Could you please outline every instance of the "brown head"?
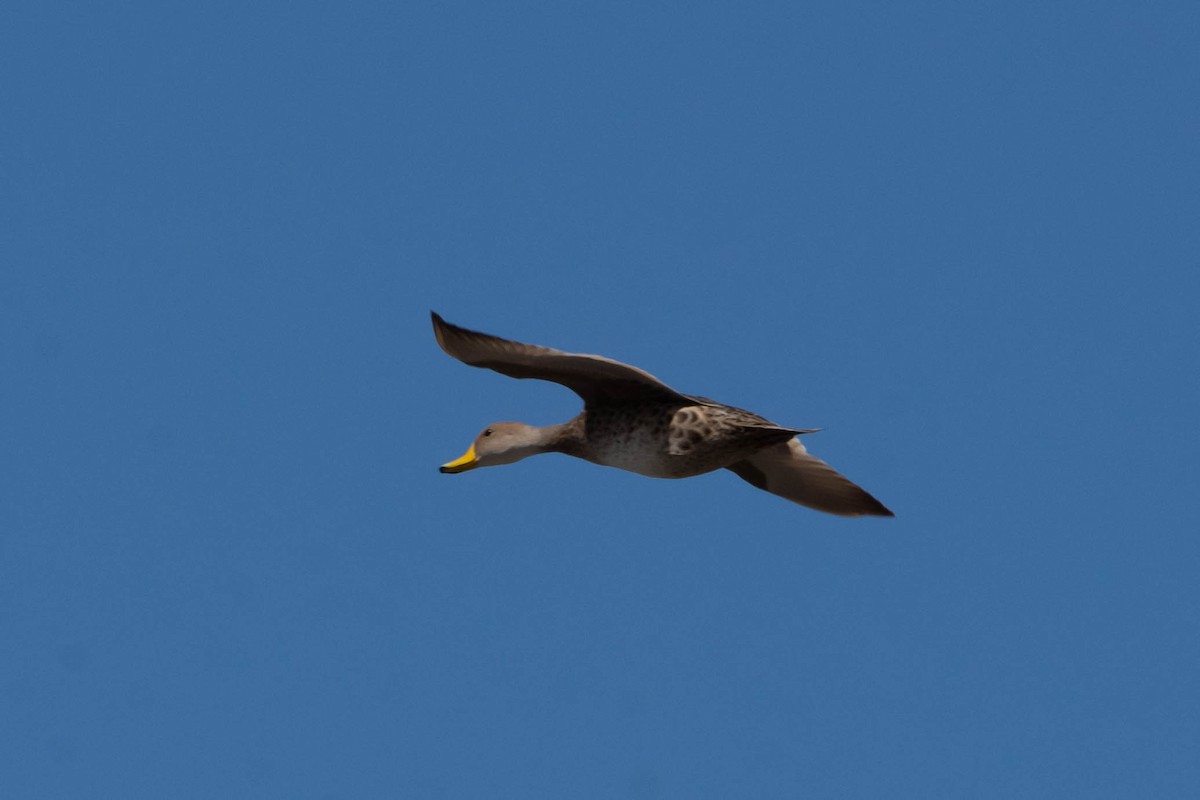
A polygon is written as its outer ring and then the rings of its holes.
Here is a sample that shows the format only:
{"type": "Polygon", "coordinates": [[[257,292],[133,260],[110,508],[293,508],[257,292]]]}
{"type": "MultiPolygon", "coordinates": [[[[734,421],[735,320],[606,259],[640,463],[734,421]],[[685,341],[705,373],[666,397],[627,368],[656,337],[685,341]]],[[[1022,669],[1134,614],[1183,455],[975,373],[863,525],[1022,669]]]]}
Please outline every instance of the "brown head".
{"type": "Polygon", "coordinates": [[[463,456],[440,467],[441,473],[458,473],[481,467],[495,466],[513,463],[529,456],[546,451],[542,429],[521,423],[511,422],[499,422],[488,426],[479,434],[463,456]]]}

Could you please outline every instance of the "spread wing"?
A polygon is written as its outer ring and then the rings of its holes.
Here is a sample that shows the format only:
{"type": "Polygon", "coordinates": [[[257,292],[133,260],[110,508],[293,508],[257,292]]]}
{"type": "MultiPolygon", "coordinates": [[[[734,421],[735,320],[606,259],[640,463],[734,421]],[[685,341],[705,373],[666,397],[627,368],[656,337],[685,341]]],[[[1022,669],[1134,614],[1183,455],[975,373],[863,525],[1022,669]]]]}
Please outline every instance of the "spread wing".
{"type": "Polygon", "coordinates": [[[727,467],[733,472],[756,487],[819,511],[846,516],[894,516],[893,512],[860,487],[843,476],[823,461],[808,453],[799,441],[794,439],[785,443],[768,446],[751,457],[727,467]]]}
{"type": "Polygon", "coordinates": [[[471,366],[488,368],[510,377],[521,379],[533,378],[559,383],[577,393],[587,404],[655,401],[688,404],[690,400],[643,370],[600,356],[569,353],[546,347],[522,343],[462,328],[447,322],[437,313],[431,312],[434,331],[439,345],[449,355],[471,366]]]}

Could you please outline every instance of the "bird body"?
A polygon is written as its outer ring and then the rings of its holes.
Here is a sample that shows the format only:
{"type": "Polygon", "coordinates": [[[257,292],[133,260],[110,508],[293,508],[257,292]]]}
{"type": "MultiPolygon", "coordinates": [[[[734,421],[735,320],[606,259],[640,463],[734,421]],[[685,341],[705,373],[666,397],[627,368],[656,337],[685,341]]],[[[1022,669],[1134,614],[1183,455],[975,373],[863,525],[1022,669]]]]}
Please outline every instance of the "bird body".
{"type": "Polygon", "coordinates": [[[779,426],[754,413],[705,398],[681,394],[644,371],[601,356],[581,355],[507,340],[452,325],[433,312],[432,317],[436,338],[445,352],[469,365],[488,368],[512,377],[549,380],[569,387],[584,399],[584,411],[566,423],[541,428],[512,422],[495,423],[481,432],[464,456],[443,466],[440,471],[454,473],[481,467],[512,463],[538,453],[559,452],[599,464],[658,478],[685,478],[725,468],[759,488],[821,511],[848,516],[893,514],[868,493],[807,452],[795,436],[815,431],[779,426]]]}
{"type": "Polygon", "coordinates": [[[581,457],[599,464],[658,478],[684,478],[706,473],[747,457],[769,444],[789,440],[799,432],[765,424],[740,409],[716,404],[690,405],[654,404],[640,407],[625,405],[601,405],[591,407],[577,418],[584,428],[586,441],[593,444],[581,453],[581,457]]]}

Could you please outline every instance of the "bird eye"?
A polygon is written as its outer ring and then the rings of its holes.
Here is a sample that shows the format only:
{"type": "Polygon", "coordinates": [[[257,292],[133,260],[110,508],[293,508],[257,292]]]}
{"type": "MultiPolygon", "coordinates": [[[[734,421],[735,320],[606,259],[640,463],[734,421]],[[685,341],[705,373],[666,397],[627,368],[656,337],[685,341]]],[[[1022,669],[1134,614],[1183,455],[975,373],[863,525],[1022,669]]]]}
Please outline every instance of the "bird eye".
{"type": "Polygon", "coordinates": [[[493,430],[491,428],[487,428],[483,433],[484,438],[485,437],[489,437],[493,434],[493,430]]]}

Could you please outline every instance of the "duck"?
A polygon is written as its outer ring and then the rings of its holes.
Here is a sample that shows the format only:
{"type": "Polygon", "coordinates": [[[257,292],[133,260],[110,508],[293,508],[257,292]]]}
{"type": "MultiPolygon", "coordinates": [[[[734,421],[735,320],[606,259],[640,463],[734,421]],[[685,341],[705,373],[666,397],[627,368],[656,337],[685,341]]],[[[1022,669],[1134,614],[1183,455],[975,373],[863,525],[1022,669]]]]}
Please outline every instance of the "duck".
{"type": "Polygon", "coordinates": [[[557,453],[655,478],[680,479],[725,469],[755,487],[805,507],[840,516],[895,516],[882,502],[808,451],[797,437],[819,431],[778,425],[755,413],[703,397],[680,393],[642,369],[603,356],[574,353],[510,340],[454,325],[431,311],[433,332],[443,352],[470,366],[489,369],[512,378],[545,380],[565,386],[583,399],[583,411],[565,423],[540,427],[517,422],[496,422],[484,427],[462,456],[441,466],[439,472],[457,474],[484,467],[507,465],[537,454],[557,453]]]}

